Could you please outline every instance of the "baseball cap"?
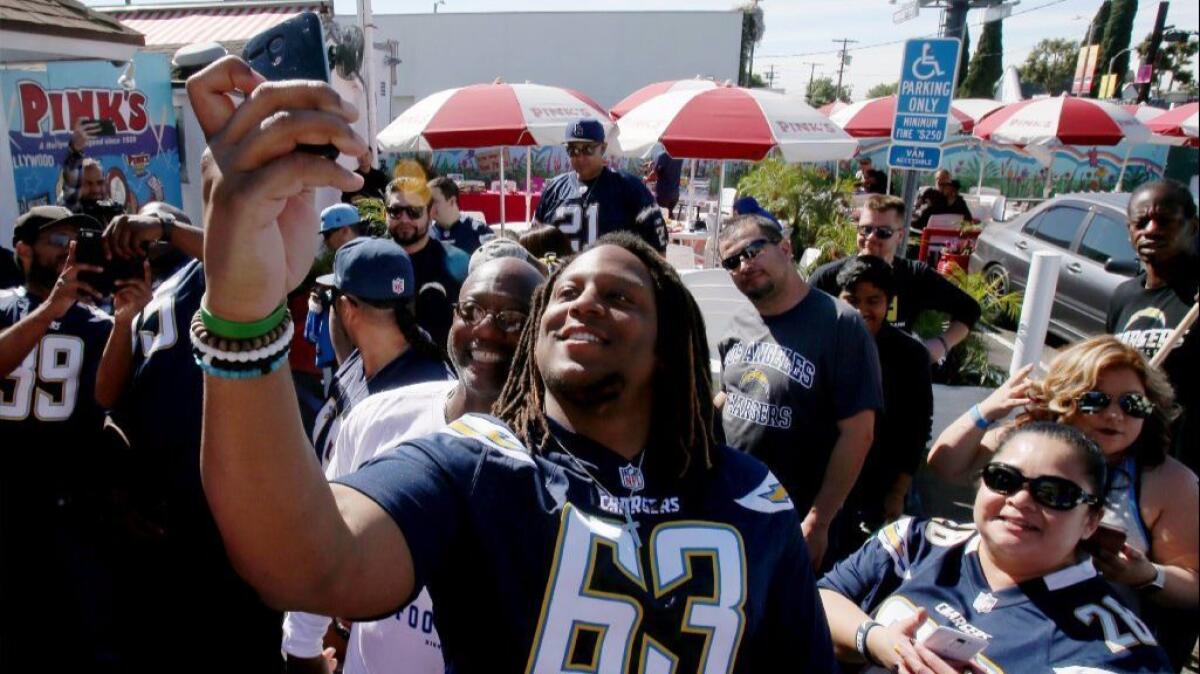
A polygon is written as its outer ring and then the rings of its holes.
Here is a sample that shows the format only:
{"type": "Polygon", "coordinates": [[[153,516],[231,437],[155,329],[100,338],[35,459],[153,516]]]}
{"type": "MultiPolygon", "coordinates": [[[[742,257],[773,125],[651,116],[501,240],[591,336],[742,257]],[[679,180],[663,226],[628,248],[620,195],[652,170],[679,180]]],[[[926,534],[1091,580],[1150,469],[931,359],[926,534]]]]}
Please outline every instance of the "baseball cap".
{"type": "Polygon", "coordinates": [[[62,206],[35,206],[18,218],[15,223],[13,234],[13,245],[19,242],[30,243],[35,240],[38,232],[50,226],[61,224],[72,224],[82,228],[103,229],[101,223],[91,216],[80,213],[75,213],[62,206]]]}
{"type": "Polygon", "coordinates": [[[383,302],[410,298],[415,295],[415,283],[412,261],[402,247],[390,239],[374,238],[358,238],[344,245],[334,254],[333,273],[316,278],[317,284],[336,288],[350,295],[366,300],[383,302]]]}
{"type": "Polygon", "coordinates": [[[487,241],[472,253],[468,265],[468,274],[480,265],[491,260],[508,257],[520,259],[531,263],[535,262],[532,254],[517,242],[510,239],[496,237],[487,241]]]}
{"type": "Polygon", "coordinates": [[[601,143],[605,142],[605,133],[604,128],[599,120],[592,118],[580,118],[568,126],[564,142],[567,143],[578,142],[601,143]]]}
{"type": "Polygon", "coordinates": [[[345,227],[359,224],[363,221],[356,207],[349,204],[337,204],[322,210],[320,218],[321,222],[319,231],[323,234],[345,227]]]}
{"type": "Polygon", "coordinates": [[[768,219],[777,226],[781,226],[776,217],[760,205],[754,197],[747,196],[737,199],[734,203],[732,209],[735,214],[742,215],[757,215],[768,219]]]}

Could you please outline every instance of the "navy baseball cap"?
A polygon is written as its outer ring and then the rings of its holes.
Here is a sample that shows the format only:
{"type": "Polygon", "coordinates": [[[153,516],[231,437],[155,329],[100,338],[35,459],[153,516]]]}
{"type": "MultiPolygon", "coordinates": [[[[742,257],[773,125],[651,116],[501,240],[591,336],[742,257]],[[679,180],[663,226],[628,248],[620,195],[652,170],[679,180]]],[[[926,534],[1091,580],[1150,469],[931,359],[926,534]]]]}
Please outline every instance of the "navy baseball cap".
{"type": "Polygon", "coordinates": [[[335,254],[332,273],[317,278],[315,282],[320,285],[336,288],[347,294],[369,301],[385,302],[411,298],[416,294],[413,267],[410,258],[400,245],[389,239],[375,238],[358,238],[344,245],[335,254]]]}
{"type": "Polygon", "coordinates": [[[41,230],[59,224],[71,224],[80,228],[103,229],[103,225],[93,217],[82,213],[75,213],[64,207],[52,205],[34,206],[16,220],[13,232],[13,245],[18,242],[33,243],[41,230]]]}
{"type": "Polygon", "coordinates": [[[345,227],[360,224],[363,220],[355,206],[348,204],[337,204],[324,209],[321,213],[320,233],[324,234],[345,227]]]}
{"type": "Polygon", "coordinates": [[[567,129],[564,142],[567,143],[577,142],[600,143],[605,142],[605,133],[604,128],[599,120],[592,118],[581,118],[570,125],[567,129]]]}

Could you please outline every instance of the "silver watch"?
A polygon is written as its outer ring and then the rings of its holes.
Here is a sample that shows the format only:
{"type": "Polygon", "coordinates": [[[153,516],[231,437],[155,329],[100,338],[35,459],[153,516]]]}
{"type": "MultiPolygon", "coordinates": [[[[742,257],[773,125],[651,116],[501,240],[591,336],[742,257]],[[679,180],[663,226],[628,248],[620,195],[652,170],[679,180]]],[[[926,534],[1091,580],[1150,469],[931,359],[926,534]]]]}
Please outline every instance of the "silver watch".
{"type": "Polygon", "coordinates": [[[1163,566],[1151,563],[1156,572],[1154,577],[1150,580],[1136,587],[1136,589],[1146,591],[1160,591],[1164,589],[1166,581],[1165,571],[1163,566]]]}

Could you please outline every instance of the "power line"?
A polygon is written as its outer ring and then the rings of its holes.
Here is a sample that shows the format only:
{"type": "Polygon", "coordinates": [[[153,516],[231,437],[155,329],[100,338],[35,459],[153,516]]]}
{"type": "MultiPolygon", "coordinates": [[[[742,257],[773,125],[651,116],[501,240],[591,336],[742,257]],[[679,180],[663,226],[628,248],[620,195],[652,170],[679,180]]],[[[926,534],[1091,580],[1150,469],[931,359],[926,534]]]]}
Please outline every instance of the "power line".
{"type": "MultiPolygon", "coordinates": [[[[905,43],[908,39],[931,37],[938,37],[938,32],[869,44],[845,49],[844,51],[859,51],[905,43]]],[[[759,58],[796,58],[827,55],[843,53],[843,50],[835,49],[786,54],[759,55],[759,58]]],[[[1067,0],[1051,0],[1043,4],[1034,6],[1018,11],[1013,11],[1007,19],[1067,2],[1067,0]]],[[[969,24],[974,27],[982,26],[985,22],[981,22],[969,24]]],[[[833,42],[842,42],[839,38],[833,42]]]]}

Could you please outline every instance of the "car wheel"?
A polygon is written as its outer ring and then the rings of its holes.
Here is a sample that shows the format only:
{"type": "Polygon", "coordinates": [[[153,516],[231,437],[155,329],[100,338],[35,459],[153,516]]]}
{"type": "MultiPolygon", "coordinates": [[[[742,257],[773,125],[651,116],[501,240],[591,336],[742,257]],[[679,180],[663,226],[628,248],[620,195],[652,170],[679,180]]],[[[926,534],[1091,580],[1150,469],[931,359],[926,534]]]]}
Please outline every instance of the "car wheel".
{"type": "MultiPolygon", "coordinates": [[[[984,277],[987,283],[1000,295],[1008,294],[1011,288],[1010,280],[1008,271],[999,263],[993,263],[983,270],[984,277]]],[[[1015,321],[1006,315],[1002,315],[996,318],[997,327],[1011,329],[1015,327],[1015,321]]]]}

